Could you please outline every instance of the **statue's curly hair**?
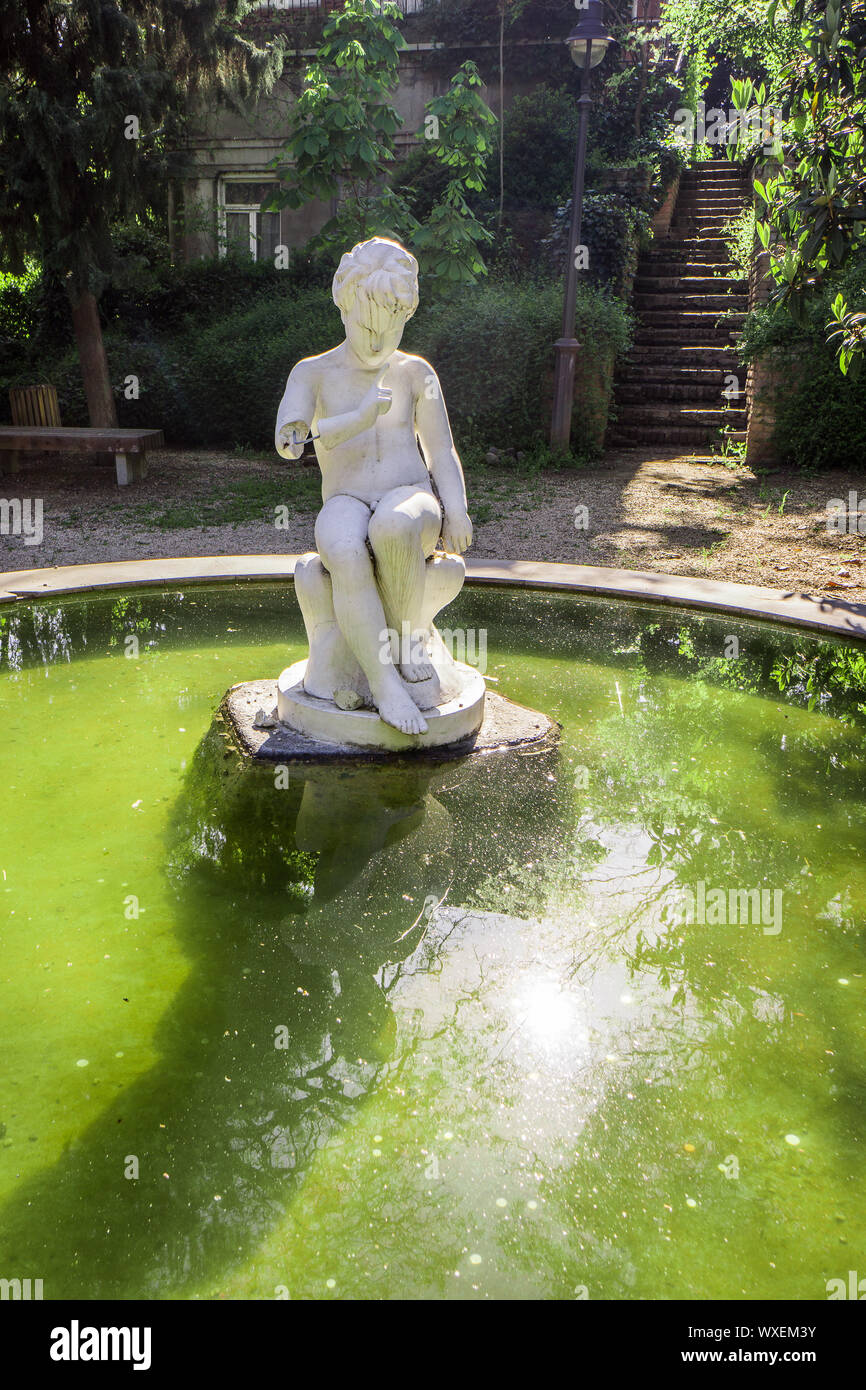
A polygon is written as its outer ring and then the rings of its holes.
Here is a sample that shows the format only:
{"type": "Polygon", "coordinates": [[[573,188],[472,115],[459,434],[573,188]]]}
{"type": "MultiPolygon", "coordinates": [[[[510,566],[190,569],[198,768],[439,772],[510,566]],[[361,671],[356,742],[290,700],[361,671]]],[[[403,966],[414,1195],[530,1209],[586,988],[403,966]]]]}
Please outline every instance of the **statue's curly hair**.
{"type": "Polygon", "coordinates": [[[367,301],[370,309],[382,311],[388,316],[409,318],[414,314],[419,302],[418,279],[418,264],[414,256],[397,242],[386,238],[375,237],[358,244],[343,256],[333,279],[332,293],[335,304],[343,314],[351,310],[356,298],[360,297],[367,301]]]}

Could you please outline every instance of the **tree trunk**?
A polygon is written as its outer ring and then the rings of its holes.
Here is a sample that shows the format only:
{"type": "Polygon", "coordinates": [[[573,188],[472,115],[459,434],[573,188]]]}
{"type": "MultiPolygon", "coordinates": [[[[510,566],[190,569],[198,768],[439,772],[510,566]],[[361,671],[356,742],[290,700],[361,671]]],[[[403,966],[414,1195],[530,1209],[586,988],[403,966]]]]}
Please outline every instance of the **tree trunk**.
{"type": "Polygon", "coordinates": [[[642,47],[641,64],[641,70],[638,95],[636,105],[634,123],[635,136],[640,138],[641,130],[642,111],[648,80],[648,74],[650,54],[650,47],[648,43],[644,43],[642,47]]]}
{"type": "Polygon", "coordinates": [[[118,423],[96,299],[92,292],[86,290],[78,294],[71,293],[72,318],[91,427],[116,428],[118,423]]]}

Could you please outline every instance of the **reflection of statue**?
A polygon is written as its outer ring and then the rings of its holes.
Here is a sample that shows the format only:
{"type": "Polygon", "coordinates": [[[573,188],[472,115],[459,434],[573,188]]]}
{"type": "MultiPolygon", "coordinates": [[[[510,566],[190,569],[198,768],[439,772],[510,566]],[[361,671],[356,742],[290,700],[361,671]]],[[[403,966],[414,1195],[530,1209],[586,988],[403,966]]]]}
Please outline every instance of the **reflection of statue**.
{"type": "MultiPolygon", "coordinates": [[[[424,359],[398,351],[405,324],[418,304],[418,266],[411,254],[392,240],[372,238],[345,254],[333,280],[333,295],[345,325],[346,340],[331,351],[299,362],[290,374],[277,417],[276,448],[283,457],[297,459],[311,431],[323,479],[323,506],[316,523],[317,554],[306,555],[296,568],[296,587],[310,642],[310,657],[303,675],[303,691],[346,710],[372,705],[384,722],[405,735],[427,735],[428,723],[421,713],[460,695],[464,669],[452,661],[433,627],[434,615],[460,591],[466,570],[460,557],[472,540],[463,476],[436,373],[424,359]],[[449,554],[434,555],[441,534],[449,554]]],[[[475,728],[484,715],[482,691],[475,728]]]]}
{"type": "MultiPolygon", "coordinates": [[[[345,1131],[368,1102],[388,1105],[388,1085],[415,1048],[414,1033],[399,1034],[390,992],[396,975],[437,969],[441,940],[430,914],[455,882],[457,905],[468,900],[478,879],[503,877],[514,855],[525,864],[537,843],[562,844],[564,810],[571,814],[570,781],[553,780],[560,756],[554,746],[529,756],[292,765],[288,785],[277,787],[270,770],[232,754],[228,734],[216,722],[193,757],[167,827],[167,938],[186,958],[188,973],[166,1002],[151,1048],[136,1052],[135,1074],[115,1094],[103,1083],[103,1105],[87,1127],[66,1126],[72,1143],[7,1199],[0,1215],[0,1247],[13,1269],[38,1270],[48,1296],[115,1298],[213,1297],[241,1279],[243,1296],[271,1296],[278,1283],[314,1292],[317,1274],[291,1250],[290,1234],[316,1205],[302,1190],[327,1148],[340,1149],[345,1131]],[[259,1249],[275,1229],[286,1232],[285,1260],[272,1269],[259,1249]],[[124,1173],[134,1155],[139,1177],[124,1173]]],[[[412,1161],[398,1160],[399,1171],[428,1185],[412,1161]]],[[[366,1172],[364,1187],[375,1200],[376,1175],[366,1172]]]]}

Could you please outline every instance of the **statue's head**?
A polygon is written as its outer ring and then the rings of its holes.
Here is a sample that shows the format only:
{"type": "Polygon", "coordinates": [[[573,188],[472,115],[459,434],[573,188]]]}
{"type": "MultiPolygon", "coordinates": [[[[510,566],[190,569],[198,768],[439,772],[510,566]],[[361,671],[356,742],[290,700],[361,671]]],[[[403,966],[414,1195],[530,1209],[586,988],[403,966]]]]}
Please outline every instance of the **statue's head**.
{"type": "Polygon", "coordinates": [[[349,345],[356,356],[368,366],[375,367],[385,363],[400,344],[405,324],[418,306],[418,264],[410,252],[396,242],[382,237],[374,237],[357,245],[343,256],[333,281],[333,300],[340,310],[349,345]]]}

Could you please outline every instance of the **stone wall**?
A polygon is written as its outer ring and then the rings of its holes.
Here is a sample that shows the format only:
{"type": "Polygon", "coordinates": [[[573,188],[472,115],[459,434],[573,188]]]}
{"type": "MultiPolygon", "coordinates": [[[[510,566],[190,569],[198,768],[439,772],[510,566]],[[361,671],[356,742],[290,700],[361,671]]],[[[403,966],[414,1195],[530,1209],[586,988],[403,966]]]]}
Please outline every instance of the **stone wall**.
{"type": "Polygon", "coordinates": [[[682,170],[678,170],[665,195],[663,203],[653,216],[651,225],[654,238],[663,238],[668,237],[679,191],[682,170]]]}
{"type": "MultiPolygon", "coordinates": [[[[781,383],[780,368],[767,356],[749,364],[746,379],[746,402],[748,415],[747,432],[746,461],[751,467],[773,465],[778,461],[774,441],[777,391],[781,383]]],[[[769,271],[770,252],[761,250],[752,260],[749,277],[749,311],[768,300],[772,283],[769,271]]]]}

